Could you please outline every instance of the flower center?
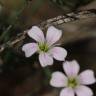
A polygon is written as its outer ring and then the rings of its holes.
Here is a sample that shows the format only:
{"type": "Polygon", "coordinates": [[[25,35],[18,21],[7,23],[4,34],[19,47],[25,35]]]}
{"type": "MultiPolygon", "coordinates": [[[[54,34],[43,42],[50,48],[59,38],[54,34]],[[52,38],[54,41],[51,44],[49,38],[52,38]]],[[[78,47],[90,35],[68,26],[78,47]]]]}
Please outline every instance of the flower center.
{"type": "Polygon", "coordinates": [[[39,43],[39,45],[38,43],[40,51],[47,52],[49,49],[47,44],[43,43],[39,43]]]}
{"type": "Polygon", "coordinates": [[[69,79],[68,82],[68,87],[75,88],[77,85],[77,80],[75,79],[69,79]]]}

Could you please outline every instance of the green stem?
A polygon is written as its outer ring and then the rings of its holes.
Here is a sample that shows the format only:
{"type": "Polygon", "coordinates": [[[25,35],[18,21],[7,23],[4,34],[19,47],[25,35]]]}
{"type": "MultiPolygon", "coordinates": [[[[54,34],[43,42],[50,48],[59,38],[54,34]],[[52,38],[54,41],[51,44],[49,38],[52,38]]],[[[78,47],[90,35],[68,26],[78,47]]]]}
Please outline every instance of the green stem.
{"type": "Polygon", "coordinates": [[[45,76],[46,79],[44,83],[45,83],[46,86],[48,84],[51,77],[51,73],[52,73],[49,67],[47,67],[43,69],[45,76]]]}

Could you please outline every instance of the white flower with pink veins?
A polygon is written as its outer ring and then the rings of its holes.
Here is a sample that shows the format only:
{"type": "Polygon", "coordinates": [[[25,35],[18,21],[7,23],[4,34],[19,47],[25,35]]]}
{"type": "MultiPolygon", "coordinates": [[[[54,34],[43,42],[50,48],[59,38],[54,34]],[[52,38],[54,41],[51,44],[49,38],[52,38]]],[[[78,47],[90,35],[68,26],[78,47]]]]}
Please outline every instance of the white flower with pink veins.
{"type": "Polygon", "coordinates": [[[63,88],[60,93],[60,96],[75,96],[75,94],[78,96],[93,96],[93,94],[92,90],[88,87],[85,85],[89,85],[92,84],[96,82],[96,77],[95,79],[94,73],[91,69],[90,71],[89,69],[84,71],[78,75],[78,73],[80,69],[80,67],[78,63],[74,60],[74,61],[69,62],[67,61],[63,64],[63,68],[66,74],[66,75],[61,72],[58,71],[53,73],[52,76],[51,80],[50,81],[51,86],[55,87],[59,87],[63,88]]]}
{"type": "Polygon", "coordinates": [[[32,56],[33,54],[37,52],[38,54],[39,52],[39,60],[42,67],[46,67],[48,65],[52,65],[53,63],[53,58],[60,61],[64,61],[66,56],[67,56],[67,52],[64,48],[60,47],[57,47],[57,45],[55,43],[59,40],[62,35],[62,31],[52,26],[49,27],[47,31],[46,38],[45,38],[43,33],[41,29],[39,27],[35,26],[33,26],[28,32],[28,34],[31,38],[35,40],[36,42],[24,44],[22,48],[22,52],[23,51],[25,52],[25,56],[28,57],[32,56]]]}

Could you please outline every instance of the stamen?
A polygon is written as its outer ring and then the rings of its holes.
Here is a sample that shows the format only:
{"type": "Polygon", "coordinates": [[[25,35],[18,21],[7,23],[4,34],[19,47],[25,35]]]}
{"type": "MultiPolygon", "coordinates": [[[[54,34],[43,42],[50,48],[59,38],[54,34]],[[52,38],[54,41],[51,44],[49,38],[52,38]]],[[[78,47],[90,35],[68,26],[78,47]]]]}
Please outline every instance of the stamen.
{"type": "Polygon", "coordinates": [[[43,43],[39,43],[39,45],[38,43],[40,51],[47,52],[49,48],[48,48],[47,44],[43,43]]]}
{"type": "Polygon", "coordinates": [[[68,87],[70,87],[75,88],[77,85],[77,80],[75,79],[69,79],[68,82],[68,87]]]}

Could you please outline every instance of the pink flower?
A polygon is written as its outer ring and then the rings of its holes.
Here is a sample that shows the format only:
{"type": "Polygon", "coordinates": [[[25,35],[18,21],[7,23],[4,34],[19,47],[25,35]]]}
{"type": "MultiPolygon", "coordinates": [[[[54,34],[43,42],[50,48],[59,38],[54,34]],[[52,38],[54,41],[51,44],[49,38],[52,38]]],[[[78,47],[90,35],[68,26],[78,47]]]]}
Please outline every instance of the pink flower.
{"type": "Polygon", "coordinates": [[[51,86],[58,87],[65,87],[61,90],[60,95],[61,96],[75,96],[75,94],[78,96],[93,96],[93,94],[92,90],[88,87],[84,85],[89,85],[95,83],[96,81],[95,77],[94,76],[94,72],[91,70],[86,70],[78,75],[78,73],[80,69],[80,67],[78,63],[74,60],[74,61],[69,62],[67,61],[63,64],[63,68],[66,74],[66,75],[61,72],[58,71],[53,73],[52,76],[51,80],[50,81],[51,86]]]}
{"type": "Polygon", "coordinates": [[[28,35],[36,41],[37,42],[31,43],[30,43],[23,45],[22,49],[25,53],[25,56],[28,57],[32,56],[33,54],[37,52],[38,54],[39,52],[39,60],[42,67],[46,67],[48,65],[52,65],[53,63],[53,58],[60,61],[64,61],[67,54],[67,52],[64,48],[58,47],[57,47],[55,43],[59,40],[62,35],[62,31],[55,28],[56,27],[51,26],[48,28],[46,38],[45,38],[43,33],[41,29],[36,26],[34,26],[28,31],[28,35]]]}

